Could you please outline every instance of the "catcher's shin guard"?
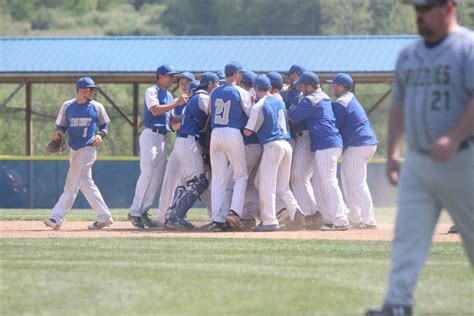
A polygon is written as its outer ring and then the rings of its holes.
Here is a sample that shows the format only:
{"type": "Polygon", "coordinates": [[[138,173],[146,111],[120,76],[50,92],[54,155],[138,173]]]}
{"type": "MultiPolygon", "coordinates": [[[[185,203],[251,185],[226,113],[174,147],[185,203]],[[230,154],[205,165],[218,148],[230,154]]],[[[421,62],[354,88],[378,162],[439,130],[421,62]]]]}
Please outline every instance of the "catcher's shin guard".
{"type": "Polygon", "coordinates": [[[200,178],[196,177],[186,182],[185,187],[181,186],[177,187],[175,193],[175,197],[172,205],[169,210],[169,216],[175,216],[179,218],[184,218],[189,209],[190,209],[198,198],[209,186],[209,182],[204,173],[198,177],[200,178]]]}

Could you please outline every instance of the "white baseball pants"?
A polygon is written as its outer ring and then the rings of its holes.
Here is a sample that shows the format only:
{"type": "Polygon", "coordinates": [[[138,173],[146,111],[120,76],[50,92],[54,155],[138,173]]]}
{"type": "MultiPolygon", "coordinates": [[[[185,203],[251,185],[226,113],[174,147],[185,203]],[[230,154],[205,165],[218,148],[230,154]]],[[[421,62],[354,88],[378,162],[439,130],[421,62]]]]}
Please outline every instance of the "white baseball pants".
{"type": "Polygon", "coordinates": [[[77,150],[70,150],[69,161],[69,168],[66,179],[64,190],[57,203],[53,208],[51,218],[60,223],[64,222],[66,215],[73,205],[80,189],[90,206],[96,211],[96,221],[100,222],[104,222],[112,218],[110,211],[105,202],[100,192],[92,179],[92,167],[96,159],[96,148],[93,146],[88,146],[77,150]]]}
{"type": "Polygon", "coordinates": [[[327,148],[329,149],[317,150],[314,154],[314,168],[316,179],[322,200],[321,203],[322,208],[321,212],[324,218],[330,223],[340,226],[349,224],[346,214],[346,207],[344,203],[342,193],[338,185],[337,170],[337,162],[342,153],[342,148],[327,148]]]}
{"type": "Polygon", "coordinates": [[[141,172],[136,185],[135,195],[130,210],[130,214],[134,216],[140,216],[151,208],[160,184],[163,178],[166,165],[167,149],[167,140],[166,135],[162,135],[154,132],[149,128],[145,128],[141,134],[139,141],[140,145],[140,170],[141,172]]]}
{"type": "Polygon", "coordinates": [[[376,145],[369,146],[349,147],[344,150],[342,155],[341,174],[341,178],[342,186],[346,200],[347,206],[349,209],[348,218],[351,223],[361,223],[369,225],[376,225],[374,214],[373,204],[370,191],[367,182],[367,164],[373,157],[377,147],[376,145]]]}
{"type": "Polygon", "coordinates": [[[229,162],[234,170],[233,178],[234,184],[231,204],[230,209],[234,210],[239,216],[242,216],[247,182],[248,176],[245,155],[245,147],[240,130],[233,128],[226,127],[222,128],[214,128],[211,135],[210,150],[212,175],[211,190],[213,221],[218,222],[224,222],[229,210],[226,207],[226,186],[227,188],[226,175],[229,162]]]}
{"type": "Polygon", "coordinates": [[[285,140],[270,142],[264,145],[263,153],[259,169],[259,199],[261,219],[264,225],[270,225],[279,224],[276,215],[275,202],[276,204],[276,196],[279,196],[285,205],[293,221],[297,210],[300,208],[289,186],[292,155],[292,150],[291,145],[285,140]]]}

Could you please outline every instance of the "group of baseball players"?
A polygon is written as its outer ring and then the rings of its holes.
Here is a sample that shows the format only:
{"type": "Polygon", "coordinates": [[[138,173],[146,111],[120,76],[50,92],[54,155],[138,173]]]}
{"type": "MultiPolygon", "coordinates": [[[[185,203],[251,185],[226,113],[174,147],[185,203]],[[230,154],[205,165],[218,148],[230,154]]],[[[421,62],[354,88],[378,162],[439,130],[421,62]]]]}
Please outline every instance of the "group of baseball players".
{"type": "MultiPolygon", "coordinates": [[[[199,198],[206,204],[211,221],[203,229],[210,231],[235,231],[252,229],[256,231],[305,230],[343,231],[350,228],[375,229],[376,225],[371,197],[366,180],[367,164],[377,149],[377,140],[364,110],[352,91],[353,81],[349,74],[339,73],[331,81],[334,101],[323,91],[318,76],[299,65],[292,65],[287,73],[290,84],[284,86],[282,74],[271,72],[259,76],[252,71],[243,69],[239,62],[228,62],[223,73],[203,72],[198,80],[189,72],[179,73],[169,64],[160,65],[156,72],[156,84],[145,91],[144,129],[140,137],[140,172],[128,218],[136,228],[153,228],[162,227],[179,230],[191,230],[195,228],[187,219],[187,212],[199,198]],[[167,134],[176,131],[175,146],[167,159],[167,134]],[[148,215],[161,184],[159,207],[153,219],[148,215]],[[345,201],[337,179],[337,162],[342,157],[341,178],[345,201]],[[174,98],[169,89],[175,82],[176,74],[181,96],[174,98]]],[[[113,221],[109,210],[92,179],[91,168],[96,156],[96,147],[106,135],[109,120],[102,105],[92,99],[96,86],[91,78],[85,77],[76,82],[77,97],[64,103],[59,113],[53,139],[59,139],[68,130],[71,150],[70,165],[64,192],[53,209],[52,216],[43,223],[54,229],[60,228],[80,188],[97,215],[96,220],[88,229],[100,229],[111,225],[113,221]]]]}

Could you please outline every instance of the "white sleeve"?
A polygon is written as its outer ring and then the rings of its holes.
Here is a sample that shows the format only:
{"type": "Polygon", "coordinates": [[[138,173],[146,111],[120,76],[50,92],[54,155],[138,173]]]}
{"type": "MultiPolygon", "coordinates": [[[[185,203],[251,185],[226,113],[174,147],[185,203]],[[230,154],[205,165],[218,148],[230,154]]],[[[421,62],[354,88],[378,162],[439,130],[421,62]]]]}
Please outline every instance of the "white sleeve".
{"type": "Polygon", "coordinates": [[[239,93],[241,97],[241,104],[242,108],[247,116],[249,116],[251,107],[252,107],[252,99],[250,93],[244,89],[240,87],[236,86],[239,93]]]}
{"type": "Polygon", "coordinates": [[[160,105],[160,103],[158,99],[157,90],[158,89],[154,86],[149,88],[145,91],[145,102],[148,109],[156,105],[160,105]]]}
{"type": "Polygon", "coordinates": [[[261,127],[263,123],[263,111],[262,113],[264,99],[262,99],[253,106],[252,107],[250,111],[250,115],[247,124],[245,128],[252,131],[257,132],[261,127]]]}
{"type": "Polygon", "coordinates": [[[208,109],[209,99],[210,98],[209,95],[201,94],[199,96],[198,105],[199,109],[205,113],[207,114],[208,113],[208,109]]]}
{"type": "Polygon", "coordinates": [[[107,114],[105,110],[105,108],[101,103],[94,101],[93,100],[93,105],[94,105],[97,111],[98,115],[98,124],[101,125],[102,125],[111,121],[107,114]]]}
{"type": "Polygon", "coordinates": [[[58,114],[55,124],[59,126],[66,127],[68,127],[66,116],[66,110],[70,104],[72,104],[75,100],[74,98],[63,103],[58,114]]]}

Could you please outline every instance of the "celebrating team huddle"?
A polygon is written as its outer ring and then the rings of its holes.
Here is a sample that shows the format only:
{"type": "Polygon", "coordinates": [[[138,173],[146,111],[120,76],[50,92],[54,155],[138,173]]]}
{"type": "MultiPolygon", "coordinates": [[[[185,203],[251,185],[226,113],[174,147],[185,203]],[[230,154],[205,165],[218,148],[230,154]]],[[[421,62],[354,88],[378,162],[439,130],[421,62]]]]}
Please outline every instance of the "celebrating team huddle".
{"type": "MultiPolygon", "coordinates": [[[[237,62],[229,62],[222,73],[203,72],[197,81],[190,72],[179,73],[170,65],[161,65],[157,70],[156,84],[145,91],[144,129],[140,137],[140,172],[128,218],[138,229],[163,227],[174,230],[192,230],[196,228],[187,218],[187,213],[199,198],[208,208],[209,224],[199,228],[214,232],[251,230],[262,232],[280,230],[305,230],[341,231],[351,229],[376,229],[376,224],[371,197],[366,180],[368,162],[376,152],[377,140],[364,110],[352,91],[353,81],[349,75],[340,73],[330,80],[334,101],[322,90],[319,76],[299,65],[292,65],[286,74],[290,83],[284,87],[282,75],[276,72],[259,75],[245,69],[237,62]],[[176,140],[172,151],[167,159],[167,133],[176,132],[176,140]],[[177,74],[180,97],[175,99],[168,90],[174,81],[177,74]],[[160,186],[159,207],[154,215],[150,213],[160,186]],[[342,192],[337,179],[337,163],[342,158],[341,171],[342,192]]],[[[68,131],[71,150],[71,159],[65,190],[45,225],[59,230],[67,212],[72,206],[78,190],[82,190],[91,206],[97,213],[97,219],[88,229],[100,229],[113,224],[112,216],[92,180],[91,167],[95,160],[95,148],[106,135],[108,118],[102,105],[92,100],[95,83],[87,77],[76,82],[77,98],[65,103],[56,121],[57,129],[52,138],[59,139],[68,131]],[[74,122],[87,122],[78,128],[74,122]],[[81,158],[90,152],[91,159],[81,158]],[[94,186],[91,194],[88,182],[94,186]],[[101,136],[95,135],[96,128],[101,136]]]]}

